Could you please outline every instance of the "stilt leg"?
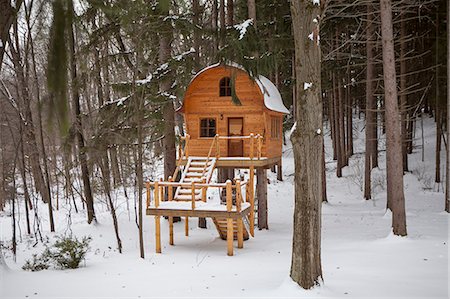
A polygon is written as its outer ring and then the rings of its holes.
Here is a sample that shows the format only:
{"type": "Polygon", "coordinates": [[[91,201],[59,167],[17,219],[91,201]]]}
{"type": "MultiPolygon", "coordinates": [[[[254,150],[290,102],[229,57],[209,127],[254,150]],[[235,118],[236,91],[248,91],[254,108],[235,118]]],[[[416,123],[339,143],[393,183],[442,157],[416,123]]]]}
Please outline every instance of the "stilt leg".
{"type": "Polygon", "coordinates": [[[243,248],[244,237],[243,230],[243,220],[242,218],[238,218],[237,221],[237,234],[238,244],[238,248],[243,248]]]}
{"type": "Polygon", "coordinates": [[[169,216],[169,243],[170,245],[174,245],[174,241],[173,224],[173,217],[169,216]]]}
{"type": "Polygon", "coordinates": [[[160,225],[160,216],[155,216],[155,228],[156,240],[155,244],[156,248],[156,253],[161,253],[161,242],[160,225]]]}
{"type": "Polygon", "coordinates": [[[228,256],[233,256],[233,219],[231,218],[227,218],[227,252],[228,256]]]}
{"type": "Polygon", "coordinates": [[[185,217],[185,236],[189,236],[189,217],[185,217]]]}

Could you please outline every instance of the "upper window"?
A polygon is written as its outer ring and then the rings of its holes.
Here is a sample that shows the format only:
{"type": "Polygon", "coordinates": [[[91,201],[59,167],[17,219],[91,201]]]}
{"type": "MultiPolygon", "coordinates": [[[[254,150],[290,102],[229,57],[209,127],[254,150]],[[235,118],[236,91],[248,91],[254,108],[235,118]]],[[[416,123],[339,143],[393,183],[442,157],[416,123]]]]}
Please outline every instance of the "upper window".
{"type": "Polygon", "coordinates": [[[204,118],[200,120],[200,137],[214,137],[216,134],[216,119],[212,118],[204,118]]]}
{"type": "Polygon", "coordinates": [[[275,139],[279,139],[281,134],[281,119],[278,117],[272,117],[271,120],[271,138],[275,139]]]}
{"type": "Polygon", "coordinates": [[[221,97],[226,96],[231,96],[231,81],[230,77],[225,77],[220,80],[220,95],[221,97]]]}

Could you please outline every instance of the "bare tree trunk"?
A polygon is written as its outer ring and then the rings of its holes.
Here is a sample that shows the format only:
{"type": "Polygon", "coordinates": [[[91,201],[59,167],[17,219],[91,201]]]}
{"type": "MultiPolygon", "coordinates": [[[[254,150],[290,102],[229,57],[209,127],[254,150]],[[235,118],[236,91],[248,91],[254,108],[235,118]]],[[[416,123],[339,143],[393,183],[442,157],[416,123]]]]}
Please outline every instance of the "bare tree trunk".
{"type": "Polygon", "coordinates": [[[218,1],[216,0],[212,0],[212,9],[211,22],[211,26],[213,33],[214,37],[213,42],[213,47],[212,56],[214,60],[219,47],[219,43],[218,24],[218,1]]]}
{"type": "Polygon", "coordinates": [[[374,77],[373,52],[373,38],[374,34],[373,19],[373,4],[369,2],[367,5],[367,16],[366,39],[367,65],[366,70],[366,106],[365,119],[366,123],[365,136],[365,168],[364,191],[364,198],[367,200],[371,199],[371,170],[373,169],[374,157],[375,153],[373,147],[374,132],[373,127],[376,126],[376,121],[374,115],[376,107],[375,99],[373,95],[374,87],[373,83],[374,77]]]}
{"type": "Polygon", "coordinates": [[[305,289],[309,289],[321,282],[322,274],[320,251],[321,245],[321,216],[322,192],[322,168],[316,166],[322,164],[323,137],[322,132],[322,112],[320,66],[319,25],[312,20],[320,14],[320,7],[307,0],[290,1],[295,47],[295,59],[296,87],[297,92],[296,119],[297,125],[291,136],[295,161],[295,199],[292,258],[290,275],[292,279],[305,289]],[[312,87],[305,90],[303,86],[305,82],[312,83],[312,87]],[[312,31],[313,41],[308,37],[312,31]]]}
{"type": "Polygon", "coordinates": [[[220,38],[219,47],[223,47],[225,42],[226,29],[225,18],[225,0],[220,0],[219,15],[219,19],[220,27],[219,32],[220,38]]]}
{"type": "Polygon", "coordinates": [[[407,84],[406,77],[407,73],[406,58],[406,41],[405,43],[406,35],[406,25],[404,13],[402,13],[401,18],[401,25],[400,48],[400,100],[401,122],[402,145],[403,170],[408,172],[408,156],[407,147],[408,143],[407,124],[407,84]]]}
{"type": "Polygon", "coordinates": [[[226,25],[229,26],[233,26],[234,24],[234,0],[227,0],[227,10],[226,17],[227,17],[226,21],[226,25]]]}
{"type": "Polygon", "coordinates": [[[336,156],[337,160],[336,175],[338,177],[342,177],[342,163],[343,165],[342,156],[341,141],[342,135],[341,137],[341,132],[339,124],[339,104],[338,87],[336,83],[336,75],[333,71],[333,83],[334,115],[335,130],[336,148],[336,156]]]}
{"type": "Polygon", "coordinates": [[[387,175],[387,200],[392,212],[392,220],[393,234],[403,236],[407,235],[406,225],[405,203],[403,179],[402,151],[400,118],[398,106],[394,45],[393,38],[392,9],[390,0],[380,0],[381,12],[381,20],[383,63],[385,105],[386,135],[386,152],[387,159],[386,163],[387,175]]]}
{"type": "MultiPolygon", "coordinates": [[[[168,98],[163,107],[164,127],[164,137],[163,141],[164,153],[164,177],[166,179],[173,174],[176,168],[176,159],[175,136],[175,113],[173,101],[168,98]]],[[[172,33],[171,23],[165,22],[161,32],[159,34],[159,63],[161,64],[166,63],[170,56],[172,33]]],[[[166,78],[160,83],[159,88],[161,93],[169,92],[171,85],[171,80],[166,78]]],[[[167,15],[168,11],[166,12],[162,12],[163,15],[167,15]]]]}
{"type": "Polygon", "coordinates": [[[96,219],[95,215],[94,204],[91,187],[89,170],[87,165],[86,150],[83,135],[80,104],[80,98],[78,88],[77,89],[78,84],[77,69],[75,51],[75,38],[73,25],[71,25],[70,32],[70,71],[72,86],[72,105],[75,115],[75,132],[78,148],[78,155],[81,167],[83,186],[87,210],[87,216],[89,224],[96,219]]]}
{"type": "Polygon", "coordinates": [[[257,26],[256,11],[256,0],[247,0],[248,12],[248,18],[253,20],[253,25],[256,30],[257,26]]]}
{"type": "Polygon", "coordinates": [[[436,11],[436,49],[435,56],[436,62],[435,60],[436,65],[435,70],[435,112],[436,134],[436,138],[435,161],[435,182],[440,184],[441,180],[441,173],[440,169],[441,165],[441,161],[440,157],[442,136],[442,119],[441,114],[442,114],[440,102],[439,71],[439,15],[438,11],[439,9],[437,6],[436,11]]]}
{"type": "Polygon", "coordinates": [[[447,2],[447,122],[446,120],[447,126],[447,142],[446,165],[446,189],[445,198],[446,196],[445,205],[445,211],[450,213],[450,189],[449,191],[450,185],[450,3],[447,2]]]}

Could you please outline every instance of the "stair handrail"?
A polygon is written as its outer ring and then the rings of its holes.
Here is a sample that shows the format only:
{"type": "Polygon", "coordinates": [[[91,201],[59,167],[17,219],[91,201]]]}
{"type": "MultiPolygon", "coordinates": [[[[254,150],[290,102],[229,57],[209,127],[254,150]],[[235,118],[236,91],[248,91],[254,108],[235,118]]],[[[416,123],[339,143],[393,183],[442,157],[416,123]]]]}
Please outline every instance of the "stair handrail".
{"type": "Polygon", "coordinates": [[[181,141],[182,140],[185,140],[185,144],[184,151],[182,146],[180,142],[180,144],[178,148],[178,155],[177,166],[172,176],[173,179],[176,179],[182,163],[183,158],[186,157],[186,160],[189,156],[189,148],[188,150],[189,144],[190,136],[191,135],[187,134],[184,136],[180,136],[181,141]]]}
{"type": "Polygon", "coordinates": [[[206,161],[202,171],[202,175],[204,175],[206,171],[206,169],[210,160],[212,152],[212,148],[213,149],[216,142],[218,142],[219,134],[216,134],[214,137],[209,150],[208,155],[206,159],[206,161]]]}

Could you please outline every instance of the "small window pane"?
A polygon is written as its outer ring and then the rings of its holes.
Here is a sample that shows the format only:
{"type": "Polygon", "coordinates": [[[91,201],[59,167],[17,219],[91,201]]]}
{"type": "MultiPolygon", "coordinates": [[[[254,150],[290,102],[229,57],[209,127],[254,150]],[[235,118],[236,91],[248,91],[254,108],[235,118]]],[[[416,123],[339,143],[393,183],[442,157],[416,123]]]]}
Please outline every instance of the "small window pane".
{"type": "Polygon", "coordinates": [[[200,137],[214,137],[216,134],[216,120],[213,118],[206,118],[200,120],[200,137]]]}
{"type": "Polygon", "coordinates": [[[219,93],[221,97],[224,96],[231,96],[231,80],[229,77],[225,77],[220,80],[219,89],[220,92],[219,93]]]}

